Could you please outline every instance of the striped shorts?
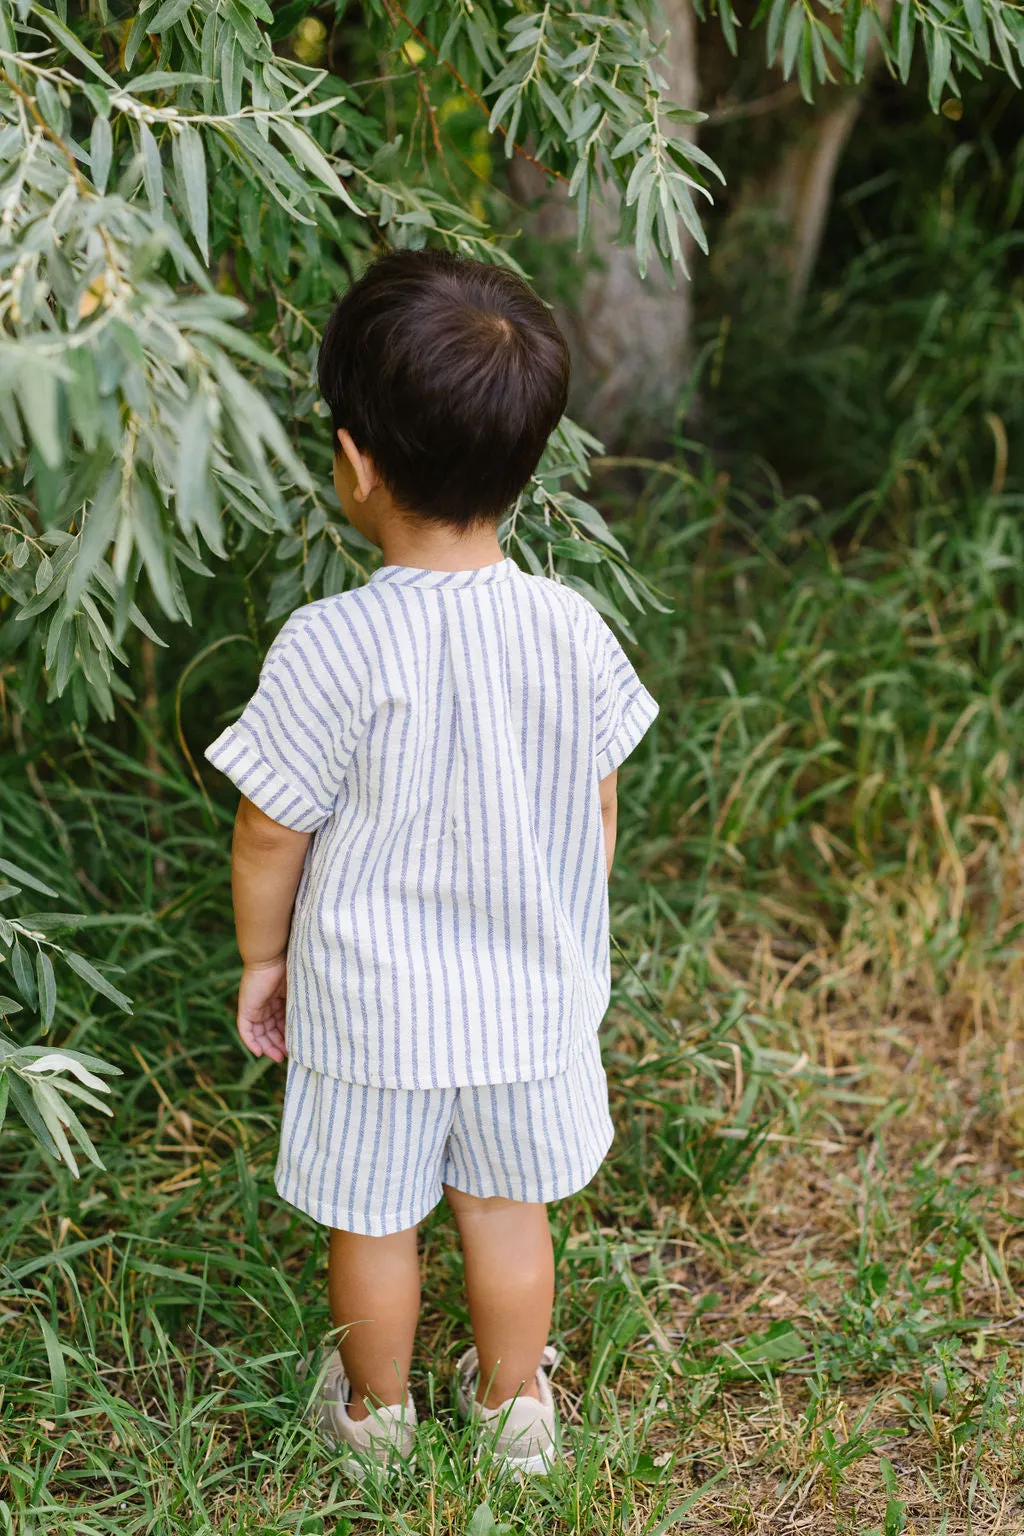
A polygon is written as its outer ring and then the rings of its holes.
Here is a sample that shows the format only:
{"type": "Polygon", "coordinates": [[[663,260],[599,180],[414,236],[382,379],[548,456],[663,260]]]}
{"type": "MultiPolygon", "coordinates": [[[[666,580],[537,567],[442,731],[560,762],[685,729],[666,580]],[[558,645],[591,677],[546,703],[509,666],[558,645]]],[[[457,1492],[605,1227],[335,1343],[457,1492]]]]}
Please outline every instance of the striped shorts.
{"type": "Polygon", "coordinates": [[[594,1177],[611,1144],[613,1132],[597,1033],[592,1034],[566,1073],[532,1081],[479,1086],[408,1090],[370,1087],[341,1081],[289,1060],[280,1149],[275,1172],[276,1189],[284,1199],[324,1225],[364,1235],[387,1235],[417,1225],[442,1198],[444,1184],[479,1197],[501,1196],[519,1201],[547,1203],[577,1192],[594,1177]]]}

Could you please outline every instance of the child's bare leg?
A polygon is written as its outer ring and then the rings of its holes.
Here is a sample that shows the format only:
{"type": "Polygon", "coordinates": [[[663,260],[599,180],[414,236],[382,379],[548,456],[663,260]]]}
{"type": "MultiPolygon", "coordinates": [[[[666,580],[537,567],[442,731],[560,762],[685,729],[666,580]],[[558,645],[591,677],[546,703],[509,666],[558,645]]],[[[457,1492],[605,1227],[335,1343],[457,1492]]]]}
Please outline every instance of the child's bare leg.
{"type": "Polygon", "coordinates": [[[404,1403],[420,1303],[420,1278],[416,1226],[393,1235],[372,1237],[331,1229],[327,1288],[334,1327],[346,1329],[338,1345],[352,1392],[348,1412],[353,1421],[367,1418],[366,1400],[377,1406],[404,1403]]]}
{"type": "Polygon", "coordinates": [[[456,1219],[462,1244],[468,1302],[480,1369],[477,1400],[494,1408],[517,1395],[537,1397],[536,1374],[550,1330],[554,1288],[554,1258],[546,1205],[520,1202],[499,1197],[479,1198],[446,1186],[445,1193],[456,1219]]]}

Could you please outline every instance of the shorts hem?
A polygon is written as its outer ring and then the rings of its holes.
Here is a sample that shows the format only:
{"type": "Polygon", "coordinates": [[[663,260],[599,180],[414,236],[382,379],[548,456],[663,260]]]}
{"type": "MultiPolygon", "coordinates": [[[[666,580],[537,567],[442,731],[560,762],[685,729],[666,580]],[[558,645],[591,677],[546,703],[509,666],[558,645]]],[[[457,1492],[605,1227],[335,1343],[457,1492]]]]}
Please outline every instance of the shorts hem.
{"type": "Polygon", "coordinates": [[[531,1186],[525,1183],[513,1189],[509,1180],[504,1187],[482,1188],[465,1188],[453,1178],[446,1178],[442,1181],[446,1186],[479,1199],[502,1198],[525,1203],[551,1204],[579,1193],[591,1183],[603,1165],[614,1142],[614,1127],[611,1127],[602,1150],[587,1174],[576,1170],[567,1173],[562,1179],[552,1180],[550,1186],[531,1186]]]}
{"type": "Polygon", "coordinates": [[[301,1196],[289,1186],[288,1181],[275,1173],[275,1189],[281,1198],[319,1224],[334,1229],[365,1236],[390,1236],[418,1225],[433,1211],[443,1198],[443,1191],[439,1190],[436,1197],[427,1204],[418,1216],[404,1211],[382,1214],[350,1213],[346,1210],[331,1206],[329,1202],[317,1202],[301,1196]]]}

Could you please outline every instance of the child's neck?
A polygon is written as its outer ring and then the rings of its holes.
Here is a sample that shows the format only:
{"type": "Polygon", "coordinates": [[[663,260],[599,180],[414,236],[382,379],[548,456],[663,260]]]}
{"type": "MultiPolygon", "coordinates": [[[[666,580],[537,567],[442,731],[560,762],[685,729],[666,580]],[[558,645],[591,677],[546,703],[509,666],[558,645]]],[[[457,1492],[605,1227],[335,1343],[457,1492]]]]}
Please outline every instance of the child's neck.
{"type": "Polygon", "coordinates": [[[378,531],[385,564],[443,571],[473,570],[497,563],[506,557],[498,540],[495,524],[482,522],[463,530],[438,525],[434,527],[415,524],[405,517],[390,520],[378,531]]]}

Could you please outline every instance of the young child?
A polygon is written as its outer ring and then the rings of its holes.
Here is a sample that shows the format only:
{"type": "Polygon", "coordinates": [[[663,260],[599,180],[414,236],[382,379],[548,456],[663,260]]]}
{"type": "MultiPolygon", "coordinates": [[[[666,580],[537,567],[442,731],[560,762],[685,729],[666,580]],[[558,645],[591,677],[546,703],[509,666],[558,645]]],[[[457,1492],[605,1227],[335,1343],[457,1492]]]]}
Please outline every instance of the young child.
{"type": "Polygon", "coordinates": [[[607,883],[616,831],[616,771],[658,711],[595,608],[566,584],[523,573],[500,549],[496,523],[527,484],[566,403],[570,360],[550,313],[517,276],[441,252],[393,252],[374,264],[338,303],[320,349],[319,382],[334,422],[334,481],[345,516],[383,552],[384,563],[364,587],[302,607],[284,625],[268,654],[254,698],[205,754],[242,792],[233,841],[233,899],[242,963],[237,1028],[251,1053],[289,1062],[276,1186],[283,1198],[330,1228],[328,1296],[340,1343],[327,1371],[318,1415],[326,1436],[358,1461],[409,1455],[416,1418],[407,1384],[420,1300],[417,1225],[445,1195],[459,1227],[474,1345],[459,1363],[458,1399],[491,1450],[523,1471],[543,1471],[556,1457],[555,1414],[545,1370],[555,1277],[546,1204],[582,1189],[596,1173],[613,1137],[597,1033],[610,994],[607,883]]]}

